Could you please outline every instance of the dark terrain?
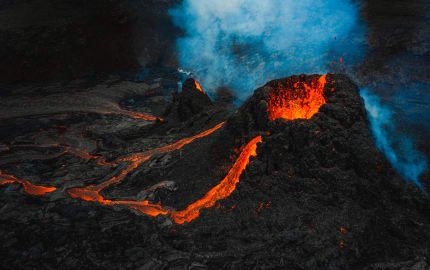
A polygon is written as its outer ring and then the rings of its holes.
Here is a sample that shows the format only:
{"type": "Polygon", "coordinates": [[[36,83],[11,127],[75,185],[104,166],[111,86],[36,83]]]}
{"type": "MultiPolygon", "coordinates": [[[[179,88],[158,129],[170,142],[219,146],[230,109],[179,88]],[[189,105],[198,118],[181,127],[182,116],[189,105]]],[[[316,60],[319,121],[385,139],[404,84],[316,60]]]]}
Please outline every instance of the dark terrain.
{"type": "MultiPolygon", "coordinates": [[[[326,102],[311,119],[269,120],[268,109],[271,93],[280,87],[301,83],[312,84],[320,75],[303,75],[271,81],[257,89],[240,107],[235,106],[235,96],[226,89],[207,95],[190,79],[184,82],[182,92],[178,93],[177,84],[184,77],[178,70],[173,41],[183,33],[172,25],[167,12],[175,0],[73,1],[6,0],[0,4],[0,59],[0,155],[0,182],[13,176],[33,184],[57,189],[42,195],[32,195],[18,182],[0,184],[0,260],[4,269],[316,269],[422,270],[430,269],[430,200],[416,185],[405,182],[394,170],[383,154],[375,147],[359,87],[376,87],[378,93],[399,112],[398,125],[417,141],[420,149],[430,158],[429,103],[415,98],[405,100],[409,114],[391,96],[416,83],[429,84],[430,64],[429,4],[424,1],[363,1],[362,14],[369,26],[369,51],[366,58],[356,66],[353,74],[328,74],[323,93],[326,102]],[[247,143],[260,135],[262,140],[231,194],[208,208],[201,209],[199,217],[179,225],[168,213],[155,216],[144,214],[150,207],[132,208],[129,204],[107,205],[91,199],[71,198],[70,189],[95,185],[119,175],[130,162],[120,160],[173,143],[212,128],[224,121],[224,125],[209,135],[196,139],[177,150],[155,154],[133,170],[120,182],[105,188],[98,193],[106,200],[132,202],[148,200],[150,204],[172,211],[181,210],[203,197],[226,177],[247,143]]],[[[430,176],[428,172],[419,177],[426,191],[430,191],[430,176]]]]}

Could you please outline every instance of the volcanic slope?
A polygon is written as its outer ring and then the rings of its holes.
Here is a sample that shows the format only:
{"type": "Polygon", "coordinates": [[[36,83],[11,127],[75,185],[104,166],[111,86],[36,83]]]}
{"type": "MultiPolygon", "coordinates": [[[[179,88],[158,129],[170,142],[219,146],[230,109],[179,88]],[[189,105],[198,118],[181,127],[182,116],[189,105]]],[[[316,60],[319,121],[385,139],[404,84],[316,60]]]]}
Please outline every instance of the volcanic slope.
{"type": "MultiPolygon", "coordinates": [[[[383,155],[376,149],[370,136],[366,113],[356,85],[347,76],[328,74],[295,76],[273,81],[260,88],[221,126],[223,112],[210,103],[198,110],[182,110],[192,106],[195,94],[179,97],[170,108],[166,121],[153,124],[132,134],[132,128],[128,129],[126,138],[112,134],[103,135],[103,128],[93,134],[112,138],[101,145],[86,144],[92,152],[111,151],[108,161],[96,155],[71,152],[52,163],[40,163],[54,171],[48,174],[56,180],[45,180],[56,190],[41,196],[19,194],[20,185],[9,183],[2,187],[1,230],[5,232],[0,238],[5,245],[1,250],[2,257],[13,269],[31,267],[76,269],[83,268],[175,269],[179,268],[202,269],[398,269],[405,268],[428,269],[430,229],[428,200],[415,185],[405,186],[404,182],[393,170],[383,155]],[[98,194],[104,201],[81,200],[77,188],[84,186],[85,192],[116,176],[121,175],[121,181],[111,184],[98,194]],[[151,153],[156,150],[157,154],[130,171],[127,164],[114,164],[109,161],[122,162],[136,154],[151,153]],[[205,135],[171,152],[160,151],[187,138],[197,138],[198,134],[205,135]],[[159,215],[146,215],[149,206],[162,210],[159,215]],[[58,163],[75,162],[70,166],[53,169],[58,163]],[[82,175],[76,179],[71,178],[78,167],[82,175]]],[[[20,164],[21,171],[5,165],[4,175],[10,178],[8,171],[24,174],[27,164],[20,164]]],[[[195,82],[188,80],[189,91],[199,91],[195,82]]]]}
{"type": "MultiPolygon", "coordinates": [[[[279,269],[400,269],[404,267],[414,267],[424,269],[429,266],[428,255],[430,234],[429,201],[416,185],[407,183],[397,175],[383,154],[375,147],[369,128],[366,112],[357,86],[346,75],[328,74],[294,76],[270,82],[258,89],[226,122],[225,127],[206,149],[189,147],[186,160],[181,160],[173,167],[171,180],[183,185],[187,183],[188,189],[179,189],[180,198],[170,195],[160,196],[160,201],[174,207],[179,200],[193,202],[189,198],[200,192],[205,182],[215,184],[218,178],[199,176],[198,169],[191,169],[204,156],[210,156],[212,149],[228,149],[234,162],[243,146],[258,136],[262,136],[262,143],[257,144],[257,152],[239,179],[235,189],[229,197],[216,203],[214,208],[201,211],[199,218],[188,224],[175,228],[167,239],[174,239],[172,246],[190,255],[185,261],[194,260],[214,268],[241,269],[258,268],[279,269]],[[175,179],[175,175],[190,171],[190,178],[175,179]],[[298,114],[290,113],[291,109],[300,110],[298,114]]],[[[223,169],[212,158],[212,167],[223,169]]]]}

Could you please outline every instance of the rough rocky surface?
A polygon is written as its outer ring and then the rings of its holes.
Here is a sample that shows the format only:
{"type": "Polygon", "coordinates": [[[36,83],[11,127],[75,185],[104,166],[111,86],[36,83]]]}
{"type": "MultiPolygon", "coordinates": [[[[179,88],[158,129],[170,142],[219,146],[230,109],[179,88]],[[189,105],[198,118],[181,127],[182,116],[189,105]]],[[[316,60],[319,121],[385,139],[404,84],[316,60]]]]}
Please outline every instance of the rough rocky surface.
{"type": "MultiPolygon", "coordinates": [[[[222,103],[214,103],[212,108],[196,114],[182,122],[169,117],[164,122],[135,119],[126,114],[103,114],[75,108],[65,120],[59,120],[61,112],[30,114],[35,108],[29,107],[26,114],[15,114],[14,122],[45,123],[42,129],[18,130],[3,125],[3,135],[13,131],[20,136],[1,136],[4,149],[0,151],[0,170],[38,185],[55,186],[57,190],[42,196],[33,196],[25,193],[19,184],[13,183],[0,186],[0,237],[1,243],[0,256],[5,267],[11,269],[77,269],[320,269],[429,269],[430,202],[416,186],[408,185],[395,173],[383,155],[375,147],[369,133],[366,113],[356,85],[345,75],[328,75],[324,95],[327,101],[312,118],[287,121],[280,119],[269,121],[263,104],[276,81],[259,88],[231,117],[222,103]],[[167,216],[152,217],[126,207],[107,206],[68,197],[67,188],[97,184],[108,177],[118,175],[124,165],[100,166],[95,159],[84,159],[71,152],[61,153],[62,147],[79,148],[95,156],[102,155],[108,162],[119,157],[165,145],[208,129],[226,119],[225,127],[178,150],[151,158],[128,175],[125,181],[103,190],[103,197],[115,200],[149,200],[153,203],[159,202],[166,208],[179,210],[202,197],[224,177],[240,153],[240,148],[255,136],[261,135],[263,140],[232,194],[212,207],[201,211],[197,219],[181,225],[173,223],[167,216]]],[[[104,89],[104,97],[94,90],[85,93],[101,100],[94,105],[104,109],[103,105],[118,89],[131,87],[120,82],[104,89]]],[[[285,79],[309,82],[320,76],[304,75],[285,79]]],[[[3,110],[12,110],[14,96],[10,95],[3,110]]],[[[135,106],[133,110],[149,113],[152,107],[135,106]]],[[[156,92],[150,105],[164,99],[156,92]]],[[[116,99],[127,99],[128,95],[137,96],[131,91],[116,99]]],[[[422,178],[423,183],[428,187],[429,178],[422,178]]],[[[141,96],[154,90],[142,90],[141,96]]],[[[143,84],[128,82],[138,88],[143,84]]],[[[39,97],[46,102],[52,97],[39,97]]]]}
{"type": "Polygon", "coordinates": [[[203,90],[197,81],[191,78],[189,78],[183,83],[181,91],[175,98],[174,102],[167,108],[164,114],[168,116],[177,117],[182,121],[186,120],[194,115],[206,110],[211,109],[213,104],[209,97],[203,90]]]}

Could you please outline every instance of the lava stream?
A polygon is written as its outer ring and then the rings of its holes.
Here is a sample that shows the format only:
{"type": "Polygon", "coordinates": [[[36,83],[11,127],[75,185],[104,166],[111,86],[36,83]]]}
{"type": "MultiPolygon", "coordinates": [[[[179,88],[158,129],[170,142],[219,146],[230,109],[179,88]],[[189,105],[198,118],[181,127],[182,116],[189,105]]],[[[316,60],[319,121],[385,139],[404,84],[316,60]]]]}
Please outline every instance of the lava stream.
{"type": "Polygon", "coordinates": [[[121,107],[117,104],[112,104],[113,106],[117,111],[111,112],[102,112],[105,114],[116,114],[114,113],[126,115],[132,118],[137,119],[141,119],[151,121],[159,120],[160,121],[164,121],[164,119],[157,117],[151,116],[141,113],[130,111],[120,108],[121,107]]]}
{"type": "MultiPolygon", "coordinates": [[[[326,84],[326,75],[324,75],[319,78],[317,82],[314,81],[309,85],[303,82],[295,82],[293,85],[285,86],[278,85],[270,94],[270,98],[268,110],[269,114],[269,119],[272,120],[279,118],[290,120],[301,118],[304,119],[309,119],[318,112],[321,106],[326,103],[323,93],[324,88],[326,84]]],[[[287,84],[291,84],[291,82],[287,82],[287,84]]]]}
{"type": "Polygon", "coordinates": [[[99,192],[95,186],[91,186],[83,188],[73,188],[68,190],[69,195],[73,198],[80,198],[87,201],[96,201],[103,204],[112,206],[115,205],[120,205],[135,209],[145,214],[152,216],[165,215],[169,214],[173,221],[179,224],[191,221],[198,217],[201,209],[213,207],[217,201],[228,197],[235,189],[243,170],[245,169],[249,162],[250,157],[256,155],[257,144],[262,141],[262,136],[257,136],[248,143],[243,149],[240,155],[233,165],[224,179],[216,186],[204,195],[204,197],[189,205],[185,210],[177,211],[165,209],[160,204],[151,204],[148,200],[142,201],[114,201],[105,199],[99,192]]]}
{"type": "Polygon", "coordinates": [[[127,175],[135,169],[142,163],[148,160],[153,156],[170,152],[180,149],[185,145],[190,143],[195,140],[209,135],[219,129],[224,125],[225,121],[218,124],[214,127],[191,137],[182,139],[172,144],[153,149],[143,152],[130,155],[124,158],[118,159],[112,163],[125,162],[130,162],[125,169],[121,171],[119,175],[111,178],[97,185],[92,185],[81,188],[71,188],[67,190],[69,195],[74,198],[80,198],[87,201],[93,201],[108,205],[120,204],[125,205],[151,215],[159,215],[155,213],[167,214],[167,212],[158,205],[152,205],[147,202],[118,202],[104,199],[104,197],[98,193],[111,185],[123,181],[127,175]]]}
{"type": "Polygon", "coordinates": [[[239,157],[234,164],[230,170],[225,178],[216,186],[206,193],[204,197],[189,205],[185,210],[179,211],[169,211],[170,215],[175,222],[181,224],[185,222],[189,222],[199,216],[200,209],[207,208],[214,206],[216,201],[223,199],[227,197],[235,190],[236,186],[239,181],[240,176],[248,164],[250,156],[256,156],[256,151],[258,143],[262,142],[262,136],[257,136],[248,143],[243,149],[239,157]]]}
{"type": "Polygon", "coordinates": [[[16,182],[21,184],[22,185],[25,192],[32,195],[43,195],[50,192],[54,191],[57,189],[54,187],[46,187],[32,184],[27,180],[22,180],[18,179],[14,176],[13,175],[3,174],[1,170],[0,171],[0,185],[3,185],[16,182]]]}

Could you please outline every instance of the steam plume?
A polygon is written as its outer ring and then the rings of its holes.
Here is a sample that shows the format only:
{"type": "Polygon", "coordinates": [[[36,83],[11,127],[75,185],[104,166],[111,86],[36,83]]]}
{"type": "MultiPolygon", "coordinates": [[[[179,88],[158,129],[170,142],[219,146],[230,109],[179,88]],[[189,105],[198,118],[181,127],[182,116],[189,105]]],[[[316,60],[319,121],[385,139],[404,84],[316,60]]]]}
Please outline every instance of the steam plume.
{"type": "Polygon", "coordinates": [[[365,102],[365,106],[369,119],[373,135],[375,139],[376,145],[386,156],[396,170],[405,180],[414,182],[420,189],[424,191],[424,189],[418,178],[420,174],[427,170],[427,161],[425,156],[420,152],[414,148],[414,145],[411,139],[397,130],[393,120],[393,113],[390,107],[382,104],[379,97],[370,93],[367,89],[361,90],[361,95],[365,102]]]}
{"type": "Polygon", "coordinates": [[[253,89],[263,84],[268,80],[303,73],[325,73],[330,71],[329,65],[341,58],[343,63],[353,64],[363,56],[362,44],[364,44],[364,27],[359,21],[359,8],[350,0],[227,0],[213,0],[209,1],[195,0],[184,0],[180,5],[169,11],[175,24],[184,30],[185,36],[177,40],[177,48],[181,68],[192,71],[202,83],[203,87],[209,90],[221,86],[229,86],[241,97],[247,97],[253,89]]]}

